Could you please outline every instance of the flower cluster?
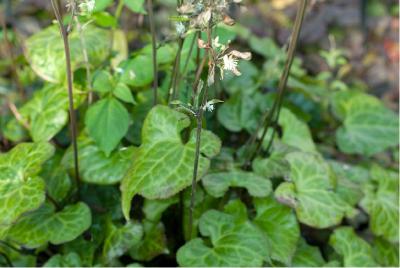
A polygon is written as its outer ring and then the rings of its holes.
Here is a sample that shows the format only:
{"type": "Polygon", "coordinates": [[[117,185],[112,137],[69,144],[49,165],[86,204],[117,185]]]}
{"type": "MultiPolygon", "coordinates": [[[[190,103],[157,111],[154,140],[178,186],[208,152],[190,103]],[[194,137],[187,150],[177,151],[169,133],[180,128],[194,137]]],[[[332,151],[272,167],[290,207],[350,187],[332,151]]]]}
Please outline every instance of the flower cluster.
{"type": "Polygon", "coordinates": [[[208,85],[212,85],[214,82],[215,71],[215,67],[218,67],[220,69],[221,81],[224,77],[224,72],[228,71],[232,73],[237,76],[242,75],[238,67],[239,60],[251,60],[251,52],[242,52],[235,50],[229,50],[229,43],[225,45],[219,42],[219,37],[217,36],[212,42],[211,47],[209,47],[203,40],[199,39],[198,41],[198,45],[200,48],[211,49],[212,60],[209,64],[208,85]]]}
{"type": "Polygon", "coordinates": [[[90,14],[94,11],[95,5],[95,0],[84,0],[80,1],[68,0],[68,2],[66,5],[68,11],[74,10],[75,11],[80,11],[78,12],[82,15],[86,15],[90,14]],[[76,9],[77,5],[79,9],[79,10],[76,9]]]}
{"type": "Polygon", "coordinates": [[[222,22],[228,25],[233,25],[234,21],[227,13],[230,3],[240,3],[242,0],[188,0],[187,2],[180,6],[177,10],[180,15],[189,21],[189,27],[194,29],[203,30],[220,22],[222,22]]]}
{"type": "Polygon", "coordinates": [[[92,13],[95,7],[95,0],[84,0],[77,6],[79,6],[80,12],[84,14],[88,14],[92,13]]]}

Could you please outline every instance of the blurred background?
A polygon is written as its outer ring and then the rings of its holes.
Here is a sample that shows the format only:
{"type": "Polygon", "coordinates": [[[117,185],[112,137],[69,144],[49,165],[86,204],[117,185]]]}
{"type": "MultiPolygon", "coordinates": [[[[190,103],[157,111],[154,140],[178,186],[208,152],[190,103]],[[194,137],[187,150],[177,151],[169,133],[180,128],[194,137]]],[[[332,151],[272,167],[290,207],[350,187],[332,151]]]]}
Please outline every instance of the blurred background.
{"type": "MultiPolygon", "coordinates": [[[[320,51],[336,49],[346,58],[347,63],[335,71],[340,72],[344,81],[349,80],[373,94],[383,99],[390,108],[398,109],[399,85],[398,81],[399,65],[399,44],[398,40],[399,22],[399,5],[397,0],[310,0],[309,9],[302,31],[298,54],[303,59],[303,63],[310,75],[330,70],[320,51]]],[[[16,1],[2,0],[0,18],[2,25],[0,36],[0,88],[8,87],[13,72],[16,67],[20,76],[29,81],[30,76],[35,77],[30,72],[28,65],[24,65],[23,48],[24,39],[51,23],[54,18],[51,10],[50,1],[44,0],[22,0],[16,1]],[[8,37],[11,41],[12,47],[4,41],[5,28],[8,32],[8,37]],[[17,65],[11,63],[13,58],[17,65]]],[[[233,17],[242,25],[246,27],[259,37],[271,37],[280,46],[284,46],[288,41],[297,6],[297,0],[273,0],[253,1],[247,0],[238,8],[232,11],[233,17]]],[[[120,20],[120,24],[128,39],[129,49],[140,48],[149,38],[146,16],[123,11],[120,20]]],[[[170,15],[175,13],[176,1],[172,0],[155,1],[156,8],[157,30],[160,40],[167,39],[174,27],[173,23],[168,19],[170,15]]],[[[112,15],[117,3],[107,8],[112,15]]]]}

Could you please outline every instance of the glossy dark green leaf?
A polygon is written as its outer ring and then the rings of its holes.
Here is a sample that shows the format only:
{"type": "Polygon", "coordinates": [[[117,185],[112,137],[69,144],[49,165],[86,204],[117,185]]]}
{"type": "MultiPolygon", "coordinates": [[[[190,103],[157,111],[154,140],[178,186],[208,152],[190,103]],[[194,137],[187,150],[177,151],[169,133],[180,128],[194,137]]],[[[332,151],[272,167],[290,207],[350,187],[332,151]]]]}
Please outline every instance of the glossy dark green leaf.
{"type": "Polygon", "coordinates": [[[127,85],[123,83],[119,82],[115,87],[113,94],[119,99],[127,103],[129,103],[134,104],[135,102],[131,91],[127,85]]]}
{"type": "Polygon", "coordinates": [[[113,98],[107,98],[99,101],[93,105],[91,105],[86,114],[85,122],[89,136],[93,139],[102,151],[108,156],[116,147],[127,132],[130,122],[129,114],[125,107],[117,100],[113,98]]]}
{"type": "Polygon", "coordinates": [[[101,71],[96,72],[93,78],[93,90],[103,93],[111,92],[114,88],[114,84],[112,75],[108,72],[104,70],[99,70],[101,71]]]}
{"type": "Polygon", "coordinates": [[[217,114],[219,122],[227,129],[233,132],[238,132],[244,129],[251,131],[255,129],[258,123],[257,118],[255,114],[257,111],[257,104],[255,100],[251,95],[238,92],[229,99],[228,101],[224,102],[218,110],[217,114]]]}

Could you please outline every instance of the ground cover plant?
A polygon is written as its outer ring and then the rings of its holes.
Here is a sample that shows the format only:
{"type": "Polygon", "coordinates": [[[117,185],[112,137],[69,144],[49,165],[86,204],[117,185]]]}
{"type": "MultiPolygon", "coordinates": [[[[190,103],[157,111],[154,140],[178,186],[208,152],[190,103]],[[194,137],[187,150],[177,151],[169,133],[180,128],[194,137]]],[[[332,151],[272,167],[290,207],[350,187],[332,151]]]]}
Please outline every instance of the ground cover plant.
{"type": "MultiPolygon", "coordinates": [[[[297,266],[310,267],[335,266],[369,267],[374,266],[399,266],[399,183],[398,168],[399,120],[397,109],[352,74],[350,56],[336,43],[341,34],[329,34],[329,47],[305,49],[300,33],[307,34],[308,16],[326,1],[156,0],[52,0],[36,2],[30,17],[40,18],[39,28],[25,35],[16,28],[18,19],[27,30],[35,20],[16,15],[24,12],[23,2],[6,0],[2,5],[1,58],[0,65],[1,144],[0,163],[0,266],[80,267],[85,266],[251,266],[297,266]],[[262,12],[271,6],[281,10],[272,16],[287,29],[285,42],[258,33],[239,19],[255,6],[262,12]],[[316,56],[327,68],[315,71],[299,52],[316,56]],[[285,7],[291,7],[291,15],[283,16],[285,7]]],[[[369,0],[369,6],[359,6],[365,16],[379,11],[398,15],[398,5],[369,0]]]]}

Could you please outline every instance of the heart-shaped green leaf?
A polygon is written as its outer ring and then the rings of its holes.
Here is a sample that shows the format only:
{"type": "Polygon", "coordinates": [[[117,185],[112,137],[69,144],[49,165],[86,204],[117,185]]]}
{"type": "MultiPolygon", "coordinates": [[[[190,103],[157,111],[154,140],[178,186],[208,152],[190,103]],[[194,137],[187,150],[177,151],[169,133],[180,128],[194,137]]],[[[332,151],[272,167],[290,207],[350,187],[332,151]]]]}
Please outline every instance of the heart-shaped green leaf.
{"type": "Polygon", "coordinates": [[[45,142],[37,143],[22,143],[18,145],[9,152],[0,155],[0,225],[8,225],[17,220],[20,215],[26,212],[31,211],[39,207],[45,201],[45,183],[38,175],[44,162],[52,156],[54,152],[54,148],[49,144],[45,142]]]}
{"type": "Polygon", "coordinates": [[[354,206],[361,200],[363,196],[362,185],[368,182],[369,178],[368,170],[358,166],[354,166],[342,163],[335,161],[329,161],[329,163],[336,175],[337,181],[336,191],[340,198],[347,202],[349,205],[354,206]]]}
{"type": "MultiPolygon", "coordinates": [[[[154,78],[152,63],[152,46],[148,45],[141,50],[138,55],[121,63],[120,67],[123,69],[123,73],[121,75],[120,82],[122,82],[133,87],[143,87],[150,84],[154,78]]],[[[162,46],[157,49],[157,65],[165,65],[174,61],[176,52],[176,47],[168,44],[162,46]]]]}
{"type": "Polygon", "coordinates": [[[346,100],[342,105],[342,112],[344,116],[343,126],[338,129],[336,133],[336,140],[340,150],[346,153],[353,153],[364,154],[368,156],[381,152],[390,147],[398,145],[399,127],[399,122],[398,118],[394,112],[388,109],[376,99],[371,96],[365,94],[359,93],[346,100]]]}
{"type": "MultiPolygon", "coordinates": [[[[131,201],[134,195],[139,194],[149,199],[164,199],[172,196],[191,184],[192,179],[195,154],[196,138],[193,130],[187,143],[183,144],[179,133],[185,128],[189,126],[189,118],[184,114],[180,113],[165,106],[156,106],[149,113],[145,120],[142,131],[142,143],[133,162],[132,167],[123,179],[121,184],[122,198],[122,204],[124,215],[128,219],[131,205],[131,201]]],[[[208,131],[202,131],[200,150],[201,154],[199,159],[198,178],[200,179],[208,169],[210,162],[209,158],[216,155],[220,151],[221,142],[215,135],[208,131]]]]}
{"type": "Polygon", "coordinates": [[[130,248],[136,244],[139,243],[143,235],[143,228],[141,224],[133,222],[128,222],[123,226],[119,228],[111,222],[107,224],[108,230],[108,234],[104,242],[103,251],[102,255],[103,259],[106,264],[113,260],[113,259],[121,256],[130,248]]]}
{"type": "Polygon", "coordinates": [[[119,99],[127,103],[129,103],[134,104],[135,102],[134,97],[133,99],[132,93],[128,86],[125,84],[121,82],[119,82],[116,86],[113,92],[114,95],[119,99]]]}
{"type": "Polygon", "coordinates": [[[119,101],[114,98],[107,98],[99,101],[93,105],[91,105],[87,112],[85,119],[85,124],[86,124],[89,136],[96,142],[101,150],[105,152],[106,156],[109,156],[111,152],[116,147],[127,132],[130,122],[129,114],[127,110],[119,101]]]}
{"type": "Polygon", "coordinates": [[[103,70],[99,70],[101,71],[96,72],[93,79],[93,86],[92,84],[93,90],[94,90],[98,92],[103,93],[111,92],[114,88],[114,83],[112,75],[107,71],[103,70]]]}
{"type": "Polygon", "coordinates": [[[318,228],[324,228],[338,224],[350,207],[334,192],[334,186],[332,178],[332,173],[328,164],[325,163],[321,157],[310,153],[295,152],[287,154],[286,158],[290,165],[290,169],[291,173],[290,178],[293,182],[283,182],[275,191],[275,195],[278,201],[285,203],[294,207],[299,221],[310,226],[318,228]]]}
{"type": "Polygon", "coordinates": [[[272,189],[271,182],[267,179],[256,174],[252,172],[248,172],[237,170],[226,172],[222,172],[209,174],[203,177],[202,180],[203,185],[208,194],[214,197],[222,197],[227,191],[229,187],[239,187],[246,188],[250,195],[256,197],[265,197],[269,195],[272,189]]]}
{"type": "Polygon", "coordinates": [[[316,150],[315,145],[312,138],[311,133],[306,123],[303,122],[296,117],[289,109],[283,108],[281,111],[279,119],[279,125],[281,125],[283,129],[283,134],[281,139],[283,143],[294,147],[306,152],[315,152],[316,150]]]}
{"type": "Polygon", "coordinates": [[[258,112],[257,107],[257,103],[254,97],[248,94],[242,93],[240,91],[230,97],[228,101],[224,102],[218,110],[217,114],[219,122],[227,129],[233,132],[238,132],[244,129],[250,131],[255,129],[257,125],[257,119],[259,118],[254,115],[258,112]]]}
{"type": "Polygon", "coordinates": [[[8,230],[8,239],[28,248],[37,248],[49,242],[53,244],[58,245],[73,240],[89,228],[91,221],[91,212],[87,205],[81,202],[76,204],[67,206],[60,212],[55,212],[55,208],[50,204],[46,203],[37,210],[24,217],[8,230]]]}
{"type": "Polygon", "coordinates": [[[379,238],[376,238],[373,243],[373,254],[375,259],[380,265],[384,266],[399,267],[399,249],[398,244],[392,244],[383,239],[379,238]]]}
{"type": "MultiPolygon", "coordinates": [[[[29,125],[29,131],[30,135],[34,141],[48,141],[54,137],[66,124],[68,120],[68,92],[65,87],[57,85],[48,85],[34,94],[34,97],[21,107],[19,111],[23,121],[29,125]]],[[[23,128],[23,126],[15,119],[7,123],[6,132],[16,128],[23,128]]],[[[78,107],[84,98],[79,94],[74,94],[74,101],[75,107],[78,107]]],[[[74,88],[75,93],[79,92],[78,88],[74,88]]],[[[15,140],[15,137],[10,137],[11,140],[15,140]]]]}
{"type": "Polygon", "coordinates": [[[308,245],[304,239],[300,238],[295,254],[292,260],[291,266],[294,267],[321,267],[323,266],[325,262],[320,251],[318,247],[308,245]]]}
{"type": "Polygon", "coordinates": [[[334,231],[330,238],[329,243],[335,250],[337,253],[343,257],[343,262],[344,266],[349,267],[373,267],[378,266],[372,256],[372,250],[370,245],[364,240],[356,235],[354,231],[351,227],[340,227],[334,231]]]}
{"type": "MultiPolygon", "coordinates": [[[[65,66],[66,65],[63,41],[60,36],[60,31],[58,25],[53,25],[28,38],[25,43],[26,51],[26,56],[33,70],[43,79],[54,83],[62,83],[66,77],[65,66]]],[[[90,64],[93,66],[100,64],[109,54],[110,48],[110,33],[106,30],[95,27],[91,24],[83,26],[81,35],[84,36],[86,49],[90,64]]],[[[69,34],[69,38],[72,70],[73,71],[85,63],[79,32],[75,30],[69,34]]]]}
{"type": "Polygon", "coordinates": [[[167,241],[165,233],[165,229],[164,225],[161,221],[161,217],[163,212],[169,207],[179,201],[176,195],[173,197],[168,199],[158,200],[153,200],[145,199],[143,207],[143,211],[145,218],[143,221],[144,236],[142,240],[131,248],[129,252],[131,257],[136,260],[145,261],[150,261],[155,257],[161,254],[168,254],[167,241]]]}
{"type": "Polygon", "coordinates": [[[64,255],[58,254],[52,256],[43,266],[44,267],[81,267],[82,263],[79,255],[75,252],[71,252],[64,255]]]}
{"type": "Polygon", "coordinates": [[[72,182],[70,177],[65,167],[61,163],[62,156],[60,153],[56,153],[55,156],[50,159],[43,165],[43,169],[40,175],[46,182],[46,190],[48,195],[52,198],[58,202],[61,202],[69,193],[70,188],[71,190],[72,182]]]}
{"type": "Polygon", "coordinates": [[[365,197],[361,202],[362,207],[366,210],[370,217],[370,227],[373,233],[378,236],[382,236],[389,241],[397,244],[399,240],[399,230],[398,226],[399,220],[399,173],[387,170],[375,165],[371,169],[370,175],[375,184],[371,183],[364,186],[365,197]]]}
{"type": "Polygon", "coordinates": [[[163,222],[152,222],[148,220],[143,220],[144,234],[144,238],[138,243],[132,246],[129,252],[131,257],[136,260],[145,261],[149,261],[161,254],[168,254],[169,252],[167,245],[167,239],[165,233],[165,228],[163,222]]]}
{"type": "Polygon", "coordinates": [[[300,231],[298,222],[294,213],[290,208],[279,203],[269,196],[268,198],[261,198],[253,200],[257,213],[257,215],[254,220],[254,224],[258,225],[265,234],[270,246],[270,254],[272,259],[279,261],[287,265],[289,265],[296,250],[298,241],[300,237],[300,231]]]}
{"type": "Polygon", "coordinates": [[[265,177],[268,178],[284,177],[288,177],[290,174],[290,169],[288,161],[285,158],[285,154],[277,152],[273,152],[268,158],[264,159],[262,159],[258,158],[253,161],[252,166],[253,169],[255,173],[265,177]]]}
{"type": "MultiPolygon", "coordinates": [[[[78,139],[79,167],[80,174],[83,181],[88,183],[101,184],[103,185],[114,184],[120,181],[126,173],[132,163],[134,154],[137,149],[134,147],[124,147],[113,152],[108,156],[96,145],[92,139],[82,134],[78,139]]],[[[73,151],[70,147],[63,158],[63,163],[69,170],[74,171],[73,151]]]]}
{"type": "Polygon", "coordinates": [[[237,221],[235,216],[214,210],[209,210],[201,216],[199,224],[200,233],[204,236],[210,238],[212,246],[208,246],[202,238],[196,238],[188,242],[177,251],[177,261],[180,266],[192,266],[203,267],[212,266],[217,267],[226,266],[224,267],[232,266],[236,267],[245,266],[255,267],[256,266],[261,266],[268,257],[268,243],[261,231],[248,220],[244,220],[237,221]]]}

